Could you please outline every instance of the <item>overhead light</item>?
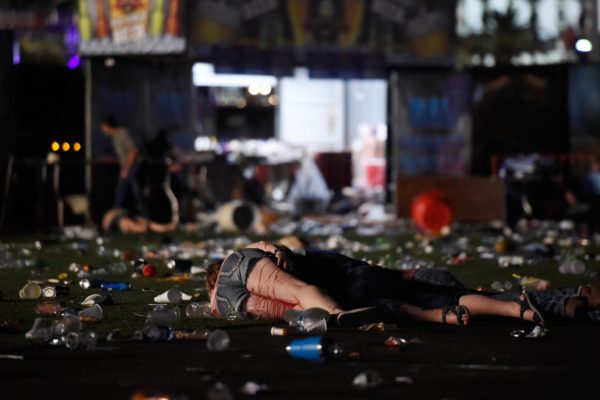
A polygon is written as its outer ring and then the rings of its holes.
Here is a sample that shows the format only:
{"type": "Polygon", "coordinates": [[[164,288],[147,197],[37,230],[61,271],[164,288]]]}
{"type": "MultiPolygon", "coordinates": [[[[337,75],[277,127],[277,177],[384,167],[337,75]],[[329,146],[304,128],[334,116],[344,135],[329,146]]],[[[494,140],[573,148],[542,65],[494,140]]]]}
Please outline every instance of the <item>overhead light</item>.
{"type": "Polygon", "coordinates": [[[212,87],[248,87],[250,92],[250,87],[254,86],[259,88],[257,94],[259,93],[262,85],[276,86],[277,82],[277,77],[270,75],[229,74],[223,74],[215,73],[214,65],[207,63],[195,63],[192,68],[193,82],[195,86],[212,87]]]}
{"type": "Polygon", "coordinates": [[[579,52],[584,53],[591,52],[593,48],[592,44],[590,40],[583,38],[581,38],[576,41],[575,45],[575,49],[579,52]]]}
{"type": "Polygon", "coordinates": [[[70,149],[70,144],[67,142],[63,142],[62,146],[62,150],[65,152],[69,151],[70,149]]]}
{"type": "Polygon", "coordinates": [[[77,152],[81,150],[81,144],[79,142],[75,142],[73,145],[73,149],[76,153],[77,152]]]}
{"type": "Polygon", "coordinates": [[[60,148],[60,144],[58,142],[54,141],[55,142],[52,142],[51,146],[51,150],[55,152],[59,150],[60,148]]]}

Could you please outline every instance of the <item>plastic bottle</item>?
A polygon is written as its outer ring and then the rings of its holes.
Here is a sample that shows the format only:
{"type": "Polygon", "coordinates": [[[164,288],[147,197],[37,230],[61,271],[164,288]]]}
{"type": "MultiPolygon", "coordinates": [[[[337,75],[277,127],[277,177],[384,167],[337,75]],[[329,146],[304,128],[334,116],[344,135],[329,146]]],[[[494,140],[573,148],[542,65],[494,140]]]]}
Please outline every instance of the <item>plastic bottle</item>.
{"type": "Polygon", "coordinates": [[[181,317],[180,308],[176,305],[172,306],[164,305],[158,305],[148,312],[146,318],[146,323],[151,324],[157,325],[174,326],[179,324],[181,317]]]}
{"type": "Polygon", "coordinates": [[[210,302],[206,301],[201,302],[192,302],[188,304],[185,310],[185,313],[188,318],[215,318],[211,311],[210,302]]]}
{"type": "Polygon", "coordinates": [[[582,274],[586,271],[586,266],[584,262],[575,258],[567,258],[560,264],[559,269],[560,274],[582,274]]]}
{"type": "Polygon", "coordinates": [[[43,342],[47,342],[53,337],[54,333],[54,329],[52,326],[42,327],[41,325],[44,319],[40,317],[35,319],[33,324],[29,331],[25,333],[25,337],[28,339],[41,341],[43,342]]]}
{"type": "Polygon", "coordinates": [[[312,336],[295,340],[286,346],[286,350],[291,356],[312,361],[321,361],[327,358],[338,356],[342,351],[332,338],[322,336],[312,336]]]}
{"type": "Polygon", "coordinates": [[[217,351],[217,352],[225,350],[229,346],[230,342],[230,338],[226,331],[218,329],[212,331],[208,334],[207,341],[207,349],[210,351],[217,351]]]}
{"type": "Polygon", "coordinates": [[[510,281],[504,280],[495,280],[491,285],[491,289],[499,293],[503,293],[512,289],[513,285],[510,281]]]}
{"type": "Polygon", "coordinates": [[[369,370],[362,372],[356,376],[353,380],[352,384],[354,387],[365,388],[370,388],[381,385],[383,383],[383,379],[377,371],[369,370]]]}
{"type": "Polygon", "coordinates": [[[79,348],[90,349],[96,346],[97,340],[97,334],[93,331],[80,332],[82,333],[74,332],[69,332],[62,336],[61,337],[61,341],[64,346],[65,347],[70,350],[75,350],[79,348]]]}
{"type": "Polygon", "coordinates": [[[172,329],[166,326],[146,325],[140,330],[134,332],[133,339],[136,340],[155,342],[160,341],[168,341],[174,339],[175,335],[172,329]]]}

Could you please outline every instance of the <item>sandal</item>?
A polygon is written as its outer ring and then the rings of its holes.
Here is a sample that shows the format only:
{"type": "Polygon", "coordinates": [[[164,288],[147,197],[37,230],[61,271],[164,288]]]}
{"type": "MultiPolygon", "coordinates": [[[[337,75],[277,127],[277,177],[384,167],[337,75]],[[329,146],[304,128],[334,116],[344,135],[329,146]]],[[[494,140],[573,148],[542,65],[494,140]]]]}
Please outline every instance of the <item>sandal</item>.
{"type": "Polygon", "coordinates": [[[448,314],[452,314],[456,316],[457,320],[456,325],[460,326],[465,327],[469,325],[471,316],[469,311],[467,307],[463,305],[456,305],[454,306],[446,306],[442,308],[442,323],[447,324],[453,324],[447,321],[448,314]],[[466,315],[467,317],[466,321],[463,321],[463,316],[466,315]]]}
{"type": "Polygon", "coordinates": [[[530,295],[527,291],[523,290],[522,293],[523,299],[519,298],[514,300],[520,307],[520,313],[519,315],[521,319],[525,320],[524,316],[526,311],[533,311],[533,322],[536,324],[545,327],[545,321],[543,316],[541,312],[534,303],[534,302],[530,295]]]}

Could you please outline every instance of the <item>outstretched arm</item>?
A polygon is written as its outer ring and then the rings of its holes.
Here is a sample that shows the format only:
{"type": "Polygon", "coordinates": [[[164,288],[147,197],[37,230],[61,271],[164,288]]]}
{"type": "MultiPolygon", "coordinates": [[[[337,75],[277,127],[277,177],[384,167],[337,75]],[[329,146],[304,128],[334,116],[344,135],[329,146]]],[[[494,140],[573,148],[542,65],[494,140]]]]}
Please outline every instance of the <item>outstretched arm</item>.
{"type": "Polygon", "coordinates": [[[316,286],[308,284],[298,279],[277,267],[273,261],[268,258],[261,258],[255,265],[248,275],[247,288],[253,295],[257,295],[267,299],[289,304],[294,305],[301,309],[305,309],[313,307],[323,308],[332,314],[344,311],[335,303],[337,302],[316,286]]]}

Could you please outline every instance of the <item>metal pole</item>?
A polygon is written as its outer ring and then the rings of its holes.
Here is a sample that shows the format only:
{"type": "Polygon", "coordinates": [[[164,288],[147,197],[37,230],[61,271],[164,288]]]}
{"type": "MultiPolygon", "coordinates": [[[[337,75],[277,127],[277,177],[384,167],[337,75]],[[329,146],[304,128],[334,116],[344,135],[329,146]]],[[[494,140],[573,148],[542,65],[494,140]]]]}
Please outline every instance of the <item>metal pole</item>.
{"type": "Polygon", "coordinates": [[[85,63],[85,160],[84,165],[85,171],[85,192],[88,204],[88,212],[86,212],[86,223],[91,224],[92,222],[90,217],[92,186],[92,61],[89,57],[85,63]]]}
{"type": "Polygon", "coordinates": [[[8,204],[7,204],[9,199],[10,187],[12,179],[12,175],[14,160],[14,156],[11,154],[8,159],[8,163],[7,167],[5,180],[4,185],[2,208],[0,218],[0,230],[2,230],[4,226],[6,212],[8,204]]]}

